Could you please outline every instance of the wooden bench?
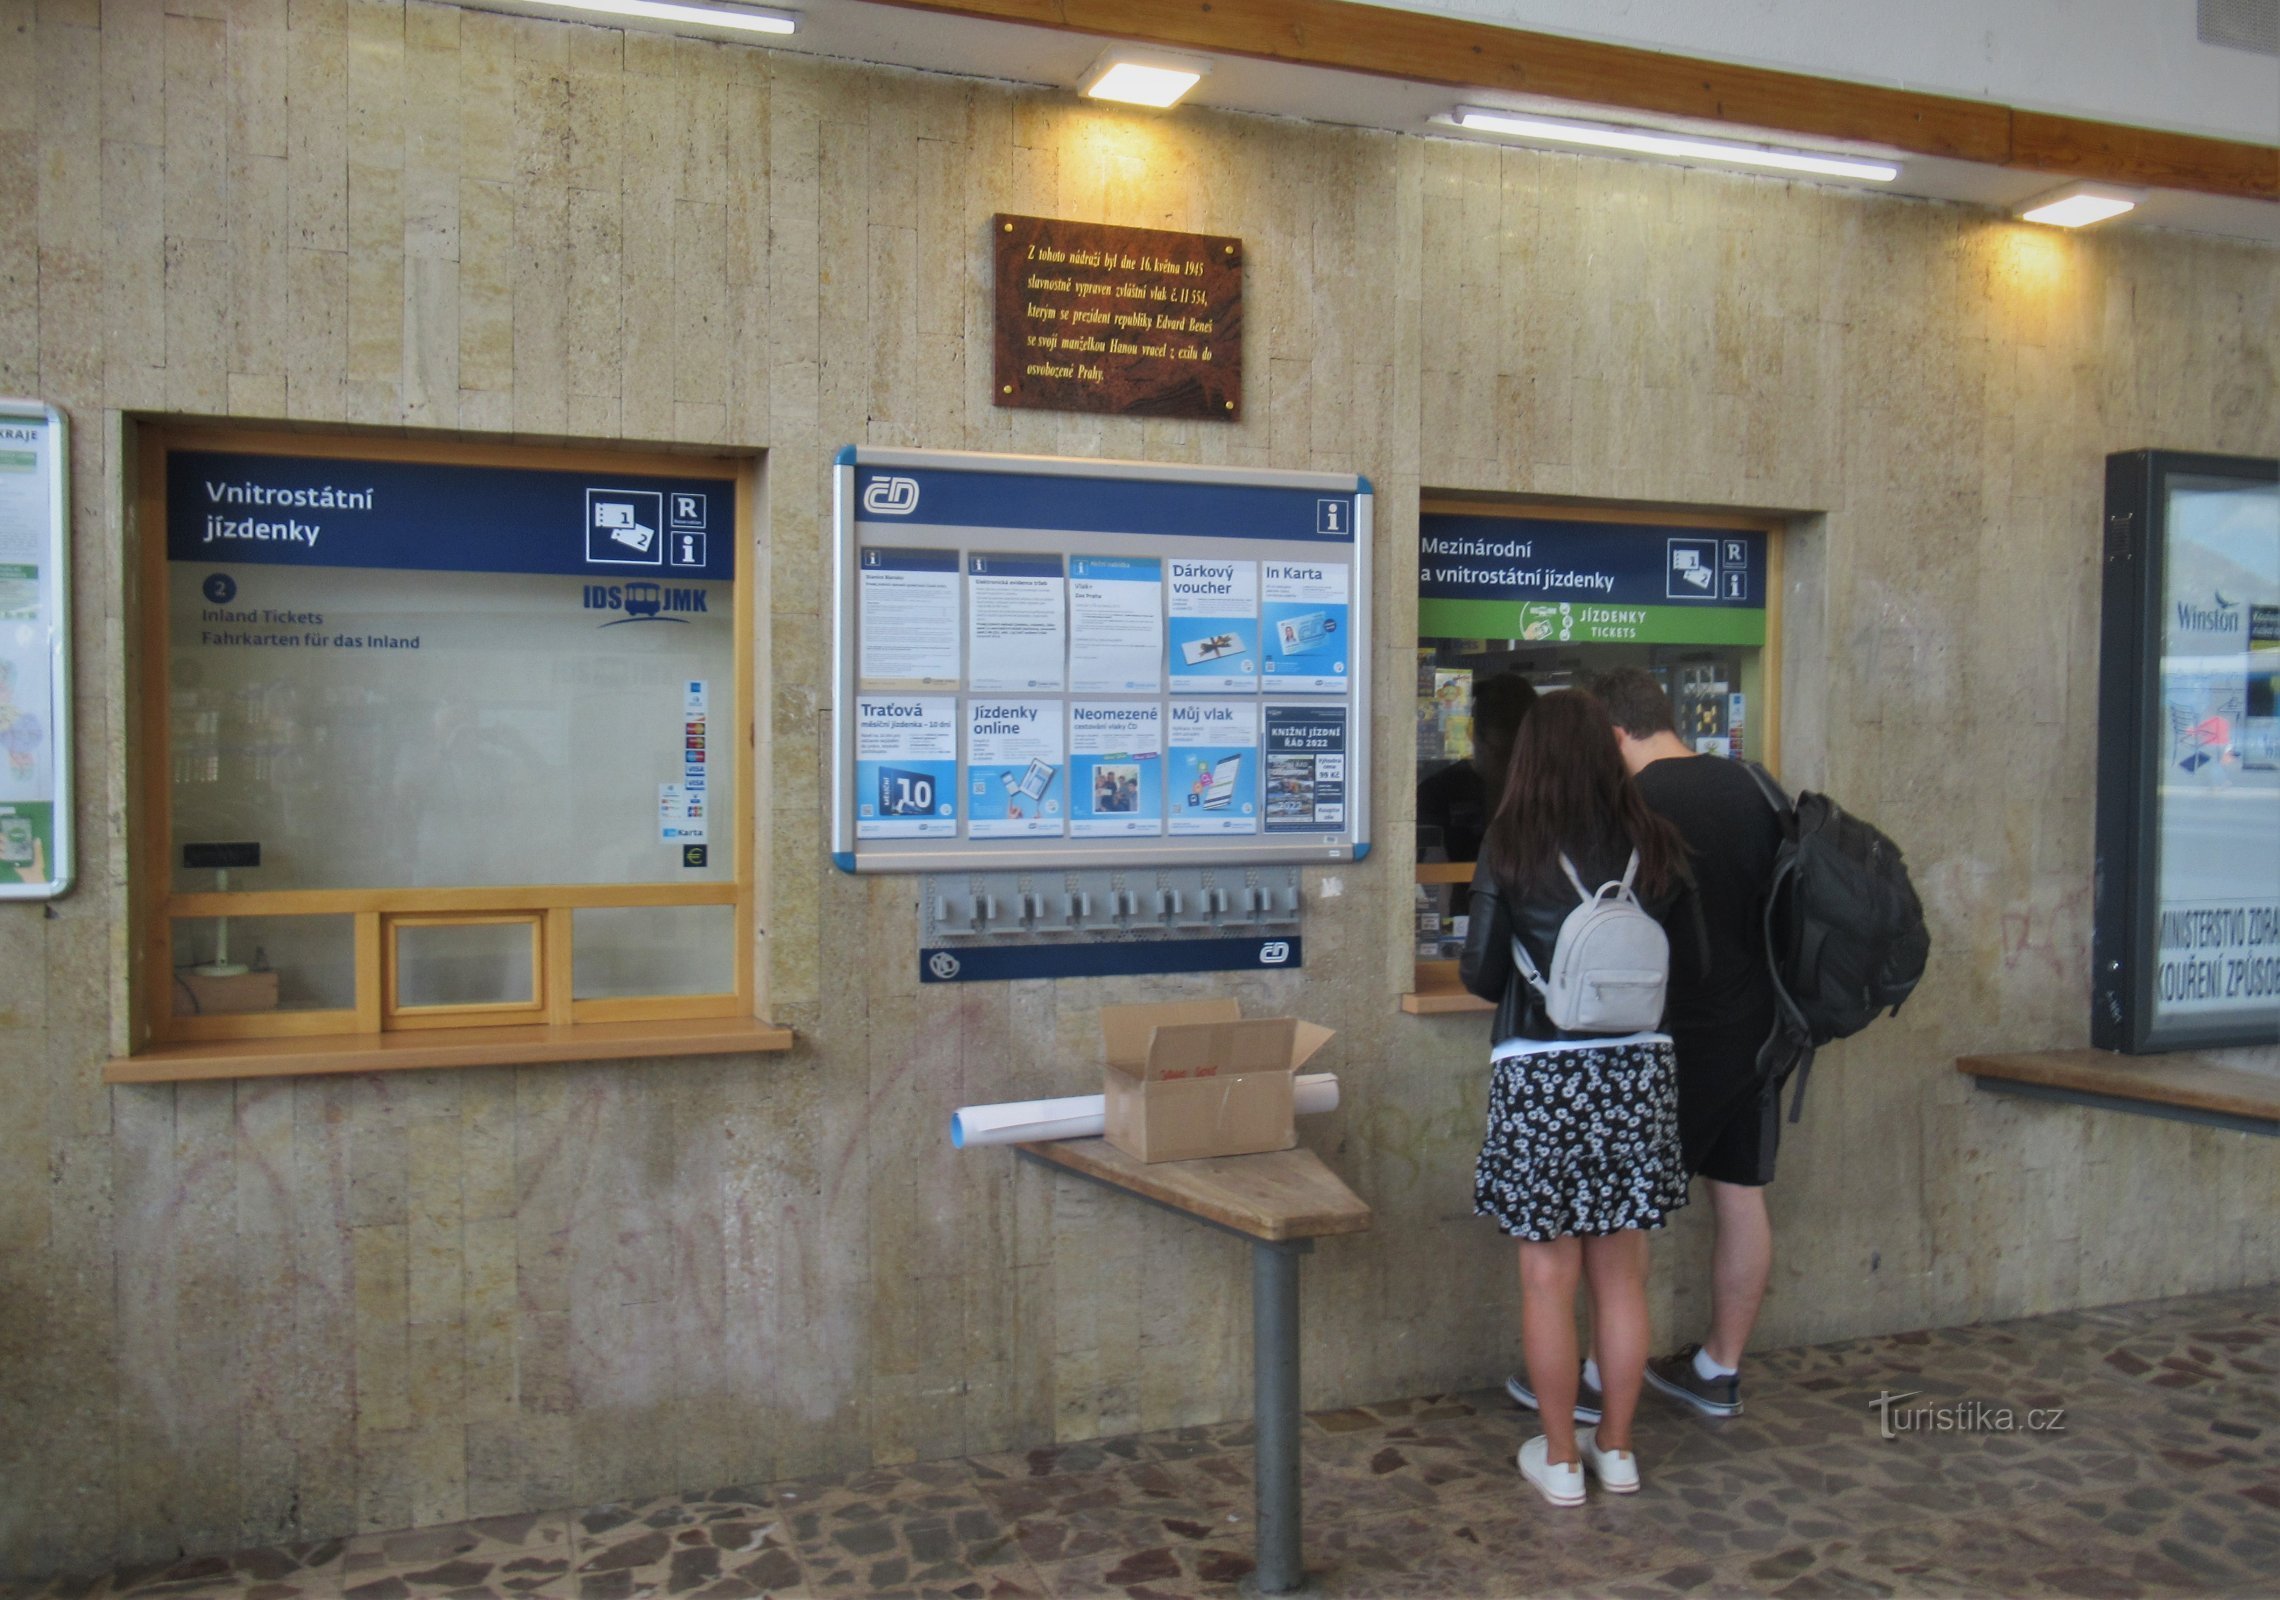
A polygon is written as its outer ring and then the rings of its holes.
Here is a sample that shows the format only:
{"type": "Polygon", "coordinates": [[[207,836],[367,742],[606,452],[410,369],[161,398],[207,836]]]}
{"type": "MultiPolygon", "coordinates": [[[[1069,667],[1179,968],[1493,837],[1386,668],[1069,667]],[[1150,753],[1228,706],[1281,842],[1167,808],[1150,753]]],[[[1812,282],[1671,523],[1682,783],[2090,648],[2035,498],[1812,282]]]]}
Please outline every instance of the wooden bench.
{"type": "Polygon", "coordinates": [[[1299,1455],[1299,1257],[1312,1250],[1315,1238],[1367,1231],[1373,1214],[1312,1152],[1301,1148],[1261,1154],[1144,1165],[1096,1138],[1022,1144],[1015,1148],[1028,1160],[1108,1186],[1245,1239],[1252,1245],[1254,1336],[1257,1591],[1266,1594],[1288,1593],[1303,1584],[1299,1455]]]}
{"type": "Polygon", "coordinates": [[[1956,1066],[1983,1090],[2173,1119],[2270,1136],[2280,1135],[2280,1078],[2229,1066],[2190,1053],[2137,1056],[2087,1049],[1961,1056],[1956,1066]]]}

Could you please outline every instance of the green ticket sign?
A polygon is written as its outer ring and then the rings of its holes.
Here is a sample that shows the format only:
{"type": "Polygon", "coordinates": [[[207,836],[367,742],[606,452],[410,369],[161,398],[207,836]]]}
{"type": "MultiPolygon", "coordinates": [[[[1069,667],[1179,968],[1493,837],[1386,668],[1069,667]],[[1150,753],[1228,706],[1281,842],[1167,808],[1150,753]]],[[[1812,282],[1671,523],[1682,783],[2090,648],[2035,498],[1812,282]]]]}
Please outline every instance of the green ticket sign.
{"type": "Polygon", "coordinates": [[[1699,608],[1576,601],[1527,601],[1443,599],[1420,601],[1419,634],[1427,638],[1505,638],[1529,642],[1626,643],[1761,646],[1765,641],[1765,614],[1762,609],[1699,608]]]}

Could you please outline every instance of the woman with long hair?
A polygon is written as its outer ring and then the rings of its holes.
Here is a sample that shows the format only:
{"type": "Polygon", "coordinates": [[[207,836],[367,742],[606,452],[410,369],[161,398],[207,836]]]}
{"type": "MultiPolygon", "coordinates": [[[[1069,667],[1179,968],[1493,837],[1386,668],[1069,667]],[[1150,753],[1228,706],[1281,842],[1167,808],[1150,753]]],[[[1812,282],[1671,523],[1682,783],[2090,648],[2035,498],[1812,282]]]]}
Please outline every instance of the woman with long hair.
{"type": "Polygon", "coordinates": [[[1545,694],[1519,728],[1499,805],[1488,825],[1471,889],[1462,978],[1471,993],[1497,1003],[1487,1132],[1476,1169],[1476,1208],[1518,1239],[1523,1349],[1545,1430],[1518,1453],[1522,1475],[1555,1505],[1583,1502],[1586,1464],[1610,1492],[1631,1492],[1640,1484],[1631,1434],[1648,1346],[1646,1233],[1687,1202],[1676,1111],[1675,1066],[1669,1036],[1651,1030],[1616,1036],[1561,1029],[1512,954],[1517,938],[1540,973],[1549,973],[1561,925],[1588,892],[1627,875],[1643,908],[1670,932],[1673,957],[1700,960],[1700,928],[1682,842],[1669,823],[1648,810],[1626,772],[1606,709],[1582,689],[1545,694]],[[1597,1429],[1575,1428],[1580,1365],[1573,1313],[1579,1282],[1589,1285],[1602,1402],[1597,1429]]]}

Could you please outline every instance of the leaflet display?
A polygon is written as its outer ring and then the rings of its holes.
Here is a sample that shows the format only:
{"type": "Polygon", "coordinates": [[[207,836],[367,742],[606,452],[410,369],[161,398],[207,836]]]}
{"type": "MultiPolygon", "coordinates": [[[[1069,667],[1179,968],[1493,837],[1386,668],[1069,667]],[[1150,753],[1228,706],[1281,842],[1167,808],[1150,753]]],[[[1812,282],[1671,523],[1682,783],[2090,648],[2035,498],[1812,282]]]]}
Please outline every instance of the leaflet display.
{"type": "Polygon", "coordinates": [[[1366,668],[1372,491],[1358,476],[847,447],[836,459],[832,852],[845,871],[903,871],[1359,859],[1368,852],[1366,668]]]}
{"type": "Polygon", "coordinates": [[[0,899],[51,899],[66,893],[73,879],[73,815],[68,664],[69,623],[68,476],[70,458],[65,419],[58,409],[32,401],[0,400],[0,899]]]}

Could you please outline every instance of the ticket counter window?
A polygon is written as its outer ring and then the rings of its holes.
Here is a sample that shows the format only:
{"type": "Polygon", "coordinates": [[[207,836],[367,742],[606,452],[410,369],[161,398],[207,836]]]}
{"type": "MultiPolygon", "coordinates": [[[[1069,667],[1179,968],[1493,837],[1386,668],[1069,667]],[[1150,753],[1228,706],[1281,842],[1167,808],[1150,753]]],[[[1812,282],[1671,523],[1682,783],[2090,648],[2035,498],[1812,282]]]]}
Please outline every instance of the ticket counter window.
{"type": "Polygon", "coordinates": [[[1531,697],[1583,685],[1615,667],[1645,667],[1671,697],[1678,735],[1704,756],[1768,761],[1774,725],[1767,620],[1779,542],[1766,524],[1733,520],[1668,522],[1646,515],[1427,503],[1420,522],[1420,605],[1414,693],[1417,766],[1415,923],[1417,979],[1410,1010],[1471,1009],[1454,973],[1464,936],[1466,891],[1509,756],[1512,734],[1531,697]]]}
{"type": "Polygon", "coordinates": [[[165,623],[145,670],[145,742],[158,755],[136,862],[147,920],[144,1013],[156,1041],[750,1013],[749,753],[742,733],[751,644],[735,561],[750,494],[737,462],[447,446],[421,450],[346,439],[182,433],[154,441],[143,490],[148,586],[165,623]]]}

